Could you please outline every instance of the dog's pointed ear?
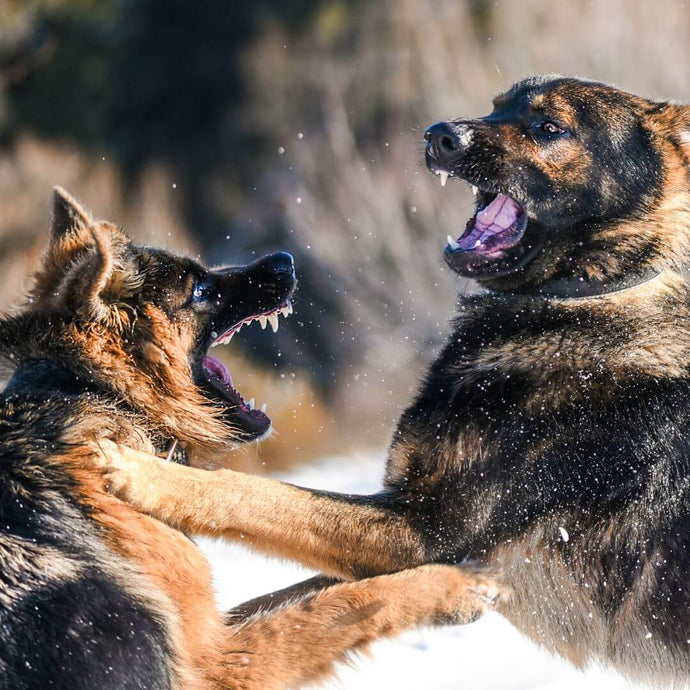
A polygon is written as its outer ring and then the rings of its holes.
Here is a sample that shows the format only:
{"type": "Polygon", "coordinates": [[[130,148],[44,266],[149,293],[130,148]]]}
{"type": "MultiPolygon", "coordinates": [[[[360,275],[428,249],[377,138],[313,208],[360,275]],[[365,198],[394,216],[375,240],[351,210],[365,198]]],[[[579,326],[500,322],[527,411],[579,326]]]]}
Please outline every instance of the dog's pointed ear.
{"type": "Polygon", "coordinates": [[[110,281],[113,271],[114,262],[113,231],[109,225],[100,223],[90,225],[90,232],[94,245],[95,250],[83,264],[72,272],[69,278],[78,295],[77,313],[84,321],[102,321],[107,318],[110,313],[110,309],[103,299],[103,294],[110,281]]]}
{"type": "Polygon", "coordinates": [[[70,195],[63,188],[55,187],[53,198],[53,207],[49,246],[35,275],[35,282],[31,292],[32,301],[36,305],[45,305],[70,312],[85,321],[101,321],[119,313],[114,305],[132,296],[140,288],[142,281],[140,273],[133,269],[128,258],[130,239],[122,230],[107,221],[94,221],[89,213],[70,195]]]}
{"type": "Polygon", "coordinates": [[[87,244],[91,241],[89,230],[92,220],[87,211],[62,187],[56,186],[53,190],[53,205],[50,232],[51,246],[62,246],[63,250],[69,248],[64,245],[71,245],[74,249],[87,244]]]}
{"type": "Polygon", "coordinates": [[[58,301],[81,320],[87,322],[101,322],[110,320],[112,316],[115,322],[122,324],[122,313],[119,308],[141,287],[142,277],[132,266],[127,256],[130,239],[117,226],[105,221],[94,221],[88,229],[90,240],[87,250],[77,260],[70,264],[50,298],[58,301]]]}

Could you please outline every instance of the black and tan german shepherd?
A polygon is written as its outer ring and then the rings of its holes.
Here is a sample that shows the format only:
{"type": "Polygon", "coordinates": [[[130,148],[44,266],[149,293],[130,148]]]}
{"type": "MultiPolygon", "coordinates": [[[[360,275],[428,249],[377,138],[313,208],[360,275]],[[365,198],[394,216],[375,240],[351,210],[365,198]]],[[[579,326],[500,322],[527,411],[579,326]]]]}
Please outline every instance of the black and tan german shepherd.
{"type": "Polygon", "coordinates": [[[56,189],[50,243],[26,306],[17,316],[0,320],[0,355],[14,373],[0,399],[0,687],[4,690],[228,689],[265,690],[298,686],[322,677],[349,651],[413,625],[471,620],[492,604],[499,591],[478,568],[431,565],[351,583],[335,583],[317,593],[296,592],[278,608],[246,606],[222,616],[215,609],[209,564],[187,535],[139,512],[104,491],[99,444],[116,441],[145,451],[167,453],[172,460],[200,462],[268,432],[270,418],[243,400],[224,364],[206,354],[209,345],[225,341],[254,319],[277,328],[278,315],[290,313],[295,279],[292,257],[280,252],[245,266],[210,271],[197,262],[133,244],[123,231],[108,222],[94,221],[64,190],[56,189]]]}
{"type": "Polygon", "coordinates": [[[450,175],[476,187],[476,211],[459,237],[450,239],[444,255],[452,270],[479,281],[481,292],[461,299],[448,341],[424,378],[418,394],[400,420],[391,445],[383,491],[373,496],[344,496],[302,489],[229,471],[204,472],[115,448],[110,476],[116,491],[139,509],[191,532],[246,536],[244,540],[350,580],[430,562],[457,563],[469,558],[502,568],[514,594],[498,608],[520,630],[579,665],[598,658],[633,678],[653,679],[657,686],[690,681],[690,296],[680,269],[690,261],[690,107],[641,98],[604,84],[563,77],[533,77],[520,82],[494,100],[494,110],[485,118],[437,123],[425,132],[427,166],[445,182],[450,175]]]}

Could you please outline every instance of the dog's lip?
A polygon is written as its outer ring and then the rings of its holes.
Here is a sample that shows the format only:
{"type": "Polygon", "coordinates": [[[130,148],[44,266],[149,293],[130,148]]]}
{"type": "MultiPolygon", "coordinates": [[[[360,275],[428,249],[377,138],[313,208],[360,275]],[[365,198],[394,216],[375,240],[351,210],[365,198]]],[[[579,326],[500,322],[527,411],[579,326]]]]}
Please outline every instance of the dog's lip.
{"type": "Polygon", "coordinates": [[[243,326],[250,324],[258,320],[263,330],[268,324],[270,324],[274,333],[278,331],[279,325],[279,316],[286,317],[293,313],[293,308],[291,298],[287,298],[279,305],[269,310],[249,316],[224,330],[219,336],[217,332],[211,332],[211,340],[210,347],[229,343],[234,335],[241,330],[243,326]]]}
{"type": "MultiPolygon", "coordinates": [[[[219,359],[208,354],[207,352],[202,359],[200,368],[208,385],[212,387],[214,392],[221,397],[227,408],[236,416],[240,418],[244,431],[256,436],[265,434],[271,428],[271,421],[266,412],[266,403],[257,409],[254,404],[254,398],[246,401],[240,392],[235,388],[229,368],[219,359]]],[[[211,333],[211,339],[207,350],[218,345],[229,343],[234,335],[244,326],[258,321],[264,330],[269,323],[273,331],[277,333],[279,326],[279,316],[288,317],[293,311],[292,302],[288,296],[278,306],[270,309],[247,317],[227,328],[220,335],[216,332],[211,333]]]]}
{"type": "Polygon", "coordinates": [[[442,187],[445,187],[448,181],[452,180],[465,183],[470,185],[474,196],[478,198],[482,195],[491,195],[504,194],[513,198],[522,206],[526,214],[530,207],[530,202],[516,191],[498,183],[494,183],[491,179],[484,177],[480,179],[475,179],[471,176],[461,173],[456,170],[448,169],[438,164],[437,160],[427,158],[427,168],[434,175],[438,177],[442,187]]]}

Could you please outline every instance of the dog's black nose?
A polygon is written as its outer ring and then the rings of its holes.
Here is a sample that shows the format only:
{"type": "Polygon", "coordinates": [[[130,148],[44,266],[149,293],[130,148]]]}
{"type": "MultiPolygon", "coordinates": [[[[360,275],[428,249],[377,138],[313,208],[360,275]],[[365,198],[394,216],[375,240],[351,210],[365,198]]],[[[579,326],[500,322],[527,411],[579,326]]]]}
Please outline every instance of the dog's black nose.
{"type": "Polygon", "coordinates": [[[291,254],[284,252],[278,252],[267,256],[260,260],[261,266],[262,268],[275,274],[283,274],[294,275],[295,269],[294,260],[291,254]]]}
{"type": "Polygon", "coordinates": [[[451,156],[462,148],[462,143],[454,128],[447,122],[442,121],[431,126],[424,132],[424,137],[436,158],[441,162],[448,157],[451,156]]]}

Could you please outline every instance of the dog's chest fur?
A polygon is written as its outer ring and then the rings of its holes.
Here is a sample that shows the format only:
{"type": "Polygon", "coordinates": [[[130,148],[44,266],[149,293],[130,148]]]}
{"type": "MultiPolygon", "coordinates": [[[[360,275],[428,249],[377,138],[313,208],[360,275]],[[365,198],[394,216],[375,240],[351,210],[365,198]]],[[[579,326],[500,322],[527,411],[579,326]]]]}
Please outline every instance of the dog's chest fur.
{"type": "Polygon", "coordinates": [[[439,560],[477,559],[502,566],[516,593],[503,612],[521,629],[577,662],[584,662],[604,639],[605,620],[624,614],[626,600],[643,589],[650,567],[659,577],[671,548],[668,535],[684,530],[685,513],[690,513],[690,444],[690,386],[686,368],[690,360],[687,291],[677,280],[660,281],[652,294],[563,302],[490,296],[472,297],[464,303],[448,343],[428,373],[417,399],[403,416],[393,442],[386,486],[417,506],[430,549],[439,560]],[[616,552],[616,563],[606,562],[616,552]]]}

